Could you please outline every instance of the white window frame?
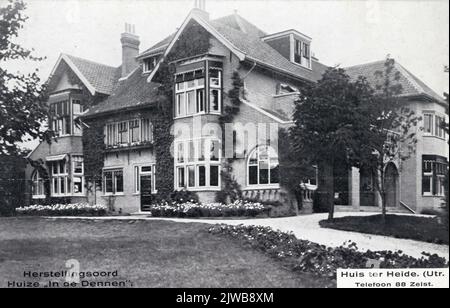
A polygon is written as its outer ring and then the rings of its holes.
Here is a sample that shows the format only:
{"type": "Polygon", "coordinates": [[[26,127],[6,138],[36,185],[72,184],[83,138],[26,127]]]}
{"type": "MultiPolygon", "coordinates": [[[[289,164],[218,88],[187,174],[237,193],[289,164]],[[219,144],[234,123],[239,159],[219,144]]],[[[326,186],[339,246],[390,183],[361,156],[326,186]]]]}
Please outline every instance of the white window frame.
{"type": "Polygon", "coordinates": [[[124,195],[125,189],[125,184],[124,169],[122,168],[106,168],[108,169],[103,169],[103,173],[102,177],[103,181],[103,190],[104,196],[119,196],[124,195]],[[109,172],[113,173],[112,174],[112,192],[107,192],[106,189],[106,173],[108,173],[109,172]],[[122,188],[123,192],[117,192],[117,178],[115,174],[117,172],[121,172],[122,174],[122,182],[123,187],[122,188]]]}
{"type": "Polygon", "coordinates": [[[190,191],[217,191],[221,189],[221,177],[220,173],[222,154],[221,143],[219,139],[214,137],[202,137],[183,140],[177,140],[175,143],[175,149],[176,149],[174,157],[175,164],[174,169],[174,186],[175,190],[181,190],[186,189],[190,191]],[[211,167],[218,167],[218,173],[217,186],[211,186],[211,167]],[[218,144],[218,155],[217,160],[212,160],[211,149],[212,142],[218,144]],[[200,179],[199,172],[200,166],[205,166],[205,185],[200,187],[200,179]],[[188,168],[193,166],[194,170],[195,181],[194,186],[189,186],[189,175],[188,168]],[[184,170],[184,185],[182,188],[179,184],[180,180],[179,175],[179,168],[184,170]],[[189,159],[189,150],[191,141],[194,145],[194,155],[192,160],[189,159]],[[181,149],[181,153],[183,156],[183,161],[178,162],[180,153],[179,149],[181,149]],[[203,152],[200,151],[202,144],[204,148],[203,152]],[[205,155],[200,157],[202,153],[205,155]]]}
{"type": "Polygon", "coordinates": [[[157,62],[157,57],[155,56],[151,56],[153,57],[150,57],[143,59],[143,73],[149,73],[153,71],[153,70],[156,66],[157,62]],[[152,64],[152,68],[149,67],[149,61],[147,60],[150,60],[152,64]]]}
{"type": "Polygon", "coordinates": [[[220,69],[209,69],[212,70],[217,70],[219,75],[219,77],[218,78],[214,77],[208,77],[210,78],[209,83],[209,93],[208,91],[209,99],[209,109],[211,114],[221,114],[222,96],[222,83],[223,77],[222,70],[220,69]],[[211,102],[212,92],[216,90],[217,90],[218,94],[218,110],[213,110],[212,107],[212,100],[211,102]],[[211,81],[211,79],[218,79],[218,85],[213,85],[211,81]]]}
{"type": "Polygon", "coordinates": [[[153,185],[152,190],[152,194],[156,194],[158,192],[156,188],[156,172],[155,167],[156,169],[156,164],[154,163],[145,163],[141,164],[135,164],[133,169],[134,171],[134,194],[140,194],[140,179],[141,175],[151,175],[152,177],[152,181],[153,185]],[[144,167],[151,167],[152,172],[143,172],[142,169],[144,167]]]}
{"type": "MultiPolygon", "coordinates": [[[[246,182],[248,188],[255,189],[261,188],[262,189],[280,189],[280,183],[271,183],[271,158],[270,151],[276,152],[276,157],[278,161],[278,167],[279,165],[279,158],[278,154],[274,149],[267,145],[258,145],[249,153],[246,164],[247,179],[246,182]],[[268,168],[268,184],[260,184],[260,162],[267,162],[268,168]],[[257,166],[257,184],[250,184],[250,167],[254,167],[257,166]],[[268,148],[268,156],[267,160],[261,160],[259,156],[259,149],[264,146],[268,148]],[[250,163],[251,158],[256,152],[256,163],[250,163]]],[[[280,179],[280,173],[279,176],[280,179]]]]}
{"type": "Polygon", "coordinates": [[[424,132],[423,130],[424,135],[431,136],[435,135],[434,134],[434,130],[435,122],[434,124],[435,118],[435,114],[433,113],[427,112],[423,114],[423,126],[424,132]],[[427,132],[426,122],[425,120],[428,116],[430,120],[430,132],[427,132]]]}
{"type": "Polygon", "coordinates": [[[40,199],[45,198],[45,179],[41,177],[41,176],[38,170],[36,169],[33,174],[32,177],[32,199],[40,199]],[[35,195],[36,191],[41,192],[41,193],[36,194],[35,195]]]}
{"type": "Polygon", "coordinates": [[[72,189],[70,186],[70,192],[68,192],[69,184],[69,180],[70,176],[68,170],[69,169],[68,162],[67,160],[60,160],[56,161],[52,161],[50,165],[51,167],[51,196],[54,197],[60,197],[71,196],[72,194],[72,189]],[[61,179],[63,179],[64,186],[65,188],[65,192],[61,194],[61,179]],[[64,162],[64,172],[60,172],[60,162],[64,162]],[[54,164],[55,164],[58,163],[57,172],[58,173],[54,173],[54,164]],[[57,192],[55,192],[55,180],[57,184],[57,192]]]}
{"type": "Polygon", "coordinates": [[[153,133],[154,128],[153,123],[149,118],[135,118],[116,122],[106,123],[104,130],[105,137],[104,141],[107,148],[121,147],[138,145],[148,143],[153,143],[154,136],[153,133]],[[131,138],[131,134],[130,123],[137,120],[139,124],[138,129],[139,141],[132,142],[131,138]],[[119,124],[126,123],[127,129],[127,135],[126,133],[127,143],[122,143],[124,142],[119,143],[119,124]],[[148,127],[149,131],[143,130],[144,124],[148,127]]]}
{"type": "Polygon", "coordinates": [[[175,118],[179,118],[190,117],[195,115],[199,115],[206,114],[206,92],[205,77],[201,77],[203,78],[194,79],[190,81],[186,81],[175,83],[175,118]],[[195,99],[194,103],[195,113],[188,113],[188,97],[187,93],[194,91],[194,99],[195,99]],[[198,98],[197,91],[199,90],[203,90],[203,111],[198,111],[198,98]],[[184,114],[180,113],[179,101],[178,97],[183,97],[184,114]],[[188,83],[194,80],[194,87],[188,87],[188,83]],[[199,84],[199,80],[203,79],[203,85],[199,84]],[[180,84],[184,84],[182,88],[178,88],[180,84]]]}
{"type": "Polygon", "coordinates": [[[72,155],[72,178],[71,182],[72,186],[72,194],[76,196],[84,196],[85,194],[85,186],[84,165],[84,159],[82,155],[72,155]],[[80,178],[81,180],[81,191],[79,192],[75,192],[75,183],[74,178],[80,178]],[[76,163],[78,163],[81,162],[81,167],[82,171],[80,172],[76,172],[75,169],[76,163]]]}

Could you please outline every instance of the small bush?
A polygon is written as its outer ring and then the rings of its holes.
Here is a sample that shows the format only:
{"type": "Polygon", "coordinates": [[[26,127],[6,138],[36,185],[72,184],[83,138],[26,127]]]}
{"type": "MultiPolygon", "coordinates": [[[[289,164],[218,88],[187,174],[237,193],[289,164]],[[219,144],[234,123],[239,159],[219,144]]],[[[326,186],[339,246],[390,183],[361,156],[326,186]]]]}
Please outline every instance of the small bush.
{"type": "Polygon", "coordinates": [[[181,190],[179,191],[175,191],[171,193],[170,197],[170,201],[177,203],[192,202],[198,203],[199,202],[199,198],[197,194],[197,193],[185,190],[181,190]]]}
{"type": "Polygon", "coordinates": [[[90,205],[86,203],[77,203],[75,204],[65,204],[43,205],[33,205],[25,207],[16,208],[16,213],[20,215],[33,216],[104,216],[107,212],[107,207],[102,205],[90,205]]]}
{"type": "Polygon", "coordinates": [[[291,270],[311,273],[325,277],[336,278],[336,273],[338,268],[367,268],[368,261],[379,260],[381,268],[441,268],[449,266],[448,262],[443,258],[436,255],[423,254],[424,256],[419,259],[405,255],[400,251],[394,252],[390,251],[362,252],[358,251],[356,244],[351,242],[344,243],[344,245],[336,248],[328,247],[304,240],[298,240],[293,234],[274,230],[269,227],[255,226],[245,226],[241,225],[235,226],[219,224],[208,228],[209,232],[216,235],[229,237],[239,240],[243,245],[248,245],[288,264],[291,270]]]}

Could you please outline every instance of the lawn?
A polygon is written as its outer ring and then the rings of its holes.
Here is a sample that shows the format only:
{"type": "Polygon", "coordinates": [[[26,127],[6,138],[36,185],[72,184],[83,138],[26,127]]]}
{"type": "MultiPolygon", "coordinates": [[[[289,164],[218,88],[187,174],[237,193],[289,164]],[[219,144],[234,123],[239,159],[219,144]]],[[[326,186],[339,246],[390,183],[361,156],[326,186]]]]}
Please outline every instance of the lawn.
{"type": "Polygon", "coordinates": [[[321,287],[329,285],[329,281],[318,278],[309,274],[293,272],[286,268],[279,262],[250,247],[243,246],[233,240],[215,236],[207,232],[207,225],[196,223],[179,223],[163,221],[76,220],[48,219],[36,217],[0,218],[0,287],[6,287],[9,281],[38,281],[42,287],[50,280],[62,283],[63,278],[23,278],[24,271],[37,271],[42,272],[67,270],[65,263],[69,258],[80,261],[80,271],[118,271],[118,276],[114,278],[90,278],[89,281],[126,281],[126,287],[321,287]]]}
{"type": "Polygon", "coordinates": [[[382,224],[382,215],[362,216],[351,216],[336,218],[331,222],[326,220],[320,221],[320,226],[326,228],[380,235],[391,236],[397,238],[413,239],[420,241],[442,244],[449,244],[449,231],[442,225],[438,223],[437,218],[405,215],[395,215],[389,214],[386,219],[386,223],[382,224]]]}

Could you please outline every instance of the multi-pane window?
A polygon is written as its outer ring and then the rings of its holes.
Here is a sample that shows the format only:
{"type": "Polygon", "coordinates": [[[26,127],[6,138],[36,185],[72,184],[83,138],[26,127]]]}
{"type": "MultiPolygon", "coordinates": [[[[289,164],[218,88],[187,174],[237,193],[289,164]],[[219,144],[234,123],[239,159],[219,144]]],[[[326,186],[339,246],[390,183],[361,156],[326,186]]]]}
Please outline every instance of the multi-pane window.
{"type": "Polygon", "coordinates": [[[250,154],[248,162],[248,185],[274,185],[279,184],[279,165],[278,156],[275,150],[269,146],[259,146],[250,154]]]}
{"type": "Polygon", "coordinates": [[[32,197],[35,198],[41,198],[45,197],[44,184],[44,179],[41,175],[38,170],[36,170],[33,175],[32,178],[32,197]]]}
{"type": "Polygon", "coordinates": [[[310,57],[311,59],[310,50],[310,44],[306,42],[299,40],[295,40],[294,51],[294,62],[300,64],[309,68],[310,66],[310,57]]]}
{"type": "Polygon", "coordinates": [[[221,109],[221,100],[222,74],[221,70],[215,69],[210,69],[209,73],[210,87],[210,96],[209,100],[210,104],[210,111],[213,113],[220,113],[221,109]]]}
{"type": "Polygon", "coordinates": [[[110,123],[105,126],[105,142],[108,148],[109,147],[138,144],[150,142],[153,142],[153,127],[152,122],[148,119],[134,119],[132,120],[124,121],[120,122],[110,123]]]}
{"type": "Polygon", "coordinates": [[[157,63],[157,58],[156,56],[154,57],[150,57],[143,60],[143,71],[144,73],[151,72],[155,67],[157,63]]]}
{"type": "Polygon", "coordinates": [[[73,193],[75,194],[83,194],[84,192],[84,167],[83,156],[75,155],[73,156],[72,157],[72,171],[73,193]]]}
{"type": "Polygon", "coordinates": [[[429,135],[436,136],[442,138],[446,138],[444,127],[443,127],[445,123],[445,117],[437,115],[433,113],[424,113],[423,118],[423,130],[425,135],[429,135]]]}
{"type": "MultiPolygon", "coordinates": [[[[80,100],[74,99],[72,101],[72,106],[73,114],[74,118],[82,114],[84,110],[84,108],[80,100]]],[[[82,134],[82,128],[80,124],[74,122],[73,127],[73,131],[74,135],[81,136],[82,134]]]]}
{"type": "Polygon", "coordinates": [[[108,195],[121,194],[123,193],[124,189],[123,190],[124,185],[123,178],[123,170],[121,169],[117,169],[115,170],[105,170],[103,173],[104,192],[108,195]]]}
{"type": "Polygon", "coordinates": [[[128,122],[126,121],[122,122],[119,122],[118,125],[118,136],[117,143],[120,144],[127,144],[129,139],[128,138],[128,122]]]}
{"type": "Polygon", "coordinates": [[[185,188],[190,189],[199,190],[207,188],[212,189],[219,188],[220,184],[220,170],[221,146],[219,140],[208,138],[200,138],[176,142],[175,161],[175,185],[177,189],[181,189],[185,188]]]}
{"type": "Polygon", "coordinates": [[[72,131],[71,128],[72,123],[71,122],[70,111],[70,107],[69,100],[61,101],[60,102],[52,103],[50,107],[51,111],[51,118],[52,128],[56,136],[61,136],[70,135],[72,131]]]}
{"type": "Polygon", "coordinates": [[[177,75],[176,78],[175,93],[176,91],[175,102],[175,113],[177,117],[187,116],[189,115],[200,114],[205,112],[205,77],[204,70],[202,69],[177,75]]]}
{"type": "Polygon", "coordinates": [[[444,128],[443,126],[445,122],[445,118],[437,115],[435,117],[435,135],[438,137],[443,138],[445,137],[445,133],[444,128]]]}
{"type": "Polygon", "coordinates": [[[433,124],[434,114],[424,114],[424,133],[429,134],[433,134],[433,124]]]}
{"type": "Polygon", "coordinates": [[[221,67],[211,67],[208,72],[209,84],[209,88],[205,88],[205,74],[203,69],[199,69],[194,71],[177,74],[175,78],[175,117],[181,117],[199,114],[203,114],[207,112],[214,113],[221,113],[222,74],[221,67]]]}
{"type": "Polygon", "coordinates": [[[51,190],[52,196],[63,196],[71,194],[71,180],[69,174],[68,163],[65,159],[63,160],[54,161],[50,163],[52,179],[51,184],[51,190]]]}
{"type": "Polygon", "coordinates": [[[130,137],[130,141],[131,143],[135,143],[140,142],[140,120],[138,119],[133,120],[129,121],[130,137]]]}
{"type": "Polygon", "coordinates": [[[448,164],[445,158],[438,156],[434,156],[424,155],[422,159],[422,189],[423,195],[428,196],[444,196],[444,182],[445,176],[448,166],[448,164]]]}
{"type": "Polygon", "coordinates": [[[75,123],[74,118],[82,114],[84,110],[81,100],[77,99],[72,99],[70,100],[66,100],[53,103],[50,105],[51,115],[51,126],[56,136],[64,136],[71,135],[82,136],[82,129],[79,123],[75,123]]]}

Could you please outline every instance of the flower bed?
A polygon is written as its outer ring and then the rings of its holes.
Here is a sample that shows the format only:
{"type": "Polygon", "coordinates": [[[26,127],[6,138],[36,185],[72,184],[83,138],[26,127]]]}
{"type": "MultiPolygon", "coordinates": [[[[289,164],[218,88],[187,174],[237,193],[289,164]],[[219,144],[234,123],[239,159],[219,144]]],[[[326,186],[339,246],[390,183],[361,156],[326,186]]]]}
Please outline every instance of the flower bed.
{"type": "Polygon", "coordinates": [[[177,203],[176,202],[170,203],[164,202],[164,203],[152,205],[151,210],[152,216],[157,217],[240,217],[244,216],[249,217],[255,217],[262,214],[267,214],[269,209],[260,203],[243,201],[237,201],[230,204],[213,203],[203,204],[193,202],[177,203]]]}
{"type": "Polygon", "coordinates": [[[445,259],[435,255],[424,254],[422,258],[418,259],[405,255],[401,251],[393,252],[392,251],[362,252],[358,251],[355,243],[349,242],[342,246],[335,248],[328,247],[304,240],[299,240],[291,233],[287,233],[279,231],[275,231],[269,227],[253,226],[242,226],[244,225],[233,226],[220,224],[208,228],[209,232],[213,234],[231,237],[240,241],[245,245],[248,245],[268,254],[272,257],[285,261],[294,270],[304,272],[308,272],[322,276],[336,278],[336,272],[338,268],[367,268],[368,263],[380,263],[380,268],[440,268],[450,266],[445,259]]]}
{"type": "Polygon", "coordinates": [[[105,215],[107,211],[107,207],[102,205],[90,205],[86,203],[77,203],[73,204],[65,204],[43,205],[33,205],[25,207],[16,208],[16,212],[20,215],[39,216],[100,216],[105,215]]]}

